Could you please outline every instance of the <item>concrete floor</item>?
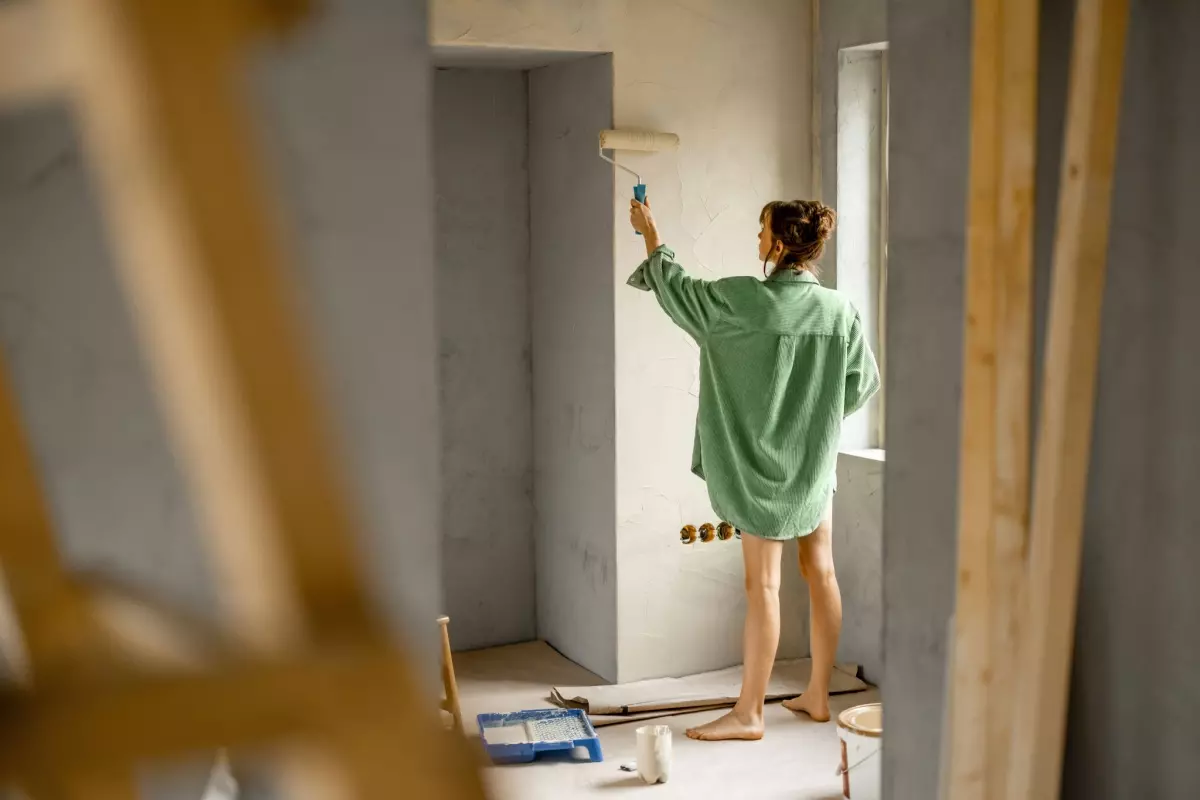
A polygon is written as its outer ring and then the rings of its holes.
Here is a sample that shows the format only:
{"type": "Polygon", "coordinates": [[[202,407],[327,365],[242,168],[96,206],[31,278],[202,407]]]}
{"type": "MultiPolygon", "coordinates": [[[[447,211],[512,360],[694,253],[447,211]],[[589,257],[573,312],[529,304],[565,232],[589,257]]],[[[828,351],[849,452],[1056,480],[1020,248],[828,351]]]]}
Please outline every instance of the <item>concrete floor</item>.
{"type": "MultiPolygon", "coordinates": [[[[766,708],[767,733],[759,742],[699,742],[685,738],[684,729],[717,716],[715,711],[659,719],[653,722],[672,727],[674,752],[670,783],[648,787],[634,774],[619,771],[619,765],[636,760],[635,730],[641,722],[599,728],[605,761],[597,764],[564,759],[540,760],[530,764],[486,768],[486,779],[495,800],[559,800],[563,798],[630,796],[643,792],[658,799],[719,797],[725,800],[738,798],[804,800],[841,800],[841,780],[835,773],[841,754],[834,723],[819,724],[795,715],[775,703],[766,708]]],[[[477,736],[476,714],[552,707],[547,698],[551,685],[590,685],[604,682],[540,642],[455,654],[455,666],[461,694],[465,729],[477,736]]],[[[834,713],[855,705],[879,701],[878,689],[834,697],[834,713]]]]}

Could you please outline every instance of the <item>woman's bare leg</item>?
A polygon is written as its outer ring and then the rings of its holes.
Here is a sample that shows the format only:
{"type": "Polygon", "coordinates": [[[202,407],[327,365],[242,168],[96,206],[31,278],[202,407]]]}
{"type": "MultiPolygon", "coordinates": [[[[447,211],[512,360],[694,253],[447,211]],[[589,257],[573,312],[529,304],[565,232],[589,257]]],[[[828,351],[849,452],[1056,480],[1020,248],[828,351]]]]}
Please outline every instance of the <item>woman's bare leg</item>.
{"type": "Polygon", "coordinates": [[[799,697],[784,702],[784,706],[793,711],[805,713],[820,723],[829,720],[829,689],[842,621],[842,606],[840,592],[835,573],[832,551],[832,516],[829,512],[826,517],[813,532],[799,540],[799,554],[800,570],[808,584],[810,603],[810,644],[812,659],[812,673],[807,690],[799,697]]]}
{"type": "Polygon", "coordinates": [[[743,683],[738,701],[730,712],[714,721],[687,731],[689,738],[707,740],[740,739],[760,739],[763,734],[763,707],[780,635],[780,616],[779,595],[783,541],[764,539],[747,534],[742,537],[747,607],[743,636],[744,658],[743,683]]]}

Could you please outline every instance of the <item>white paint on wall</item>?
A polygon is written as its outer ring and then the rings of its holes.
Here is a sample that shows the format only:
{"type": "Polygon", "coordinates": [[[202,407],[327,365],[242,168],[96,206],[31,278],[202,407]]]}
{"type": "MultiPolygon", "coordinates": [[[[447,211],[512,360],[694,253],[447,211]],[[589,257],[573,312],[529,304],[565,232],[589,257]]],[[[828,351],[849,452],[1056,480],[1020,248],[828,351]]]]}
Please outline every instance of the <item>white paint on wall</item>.
{"type": "MultiPolygon", "coordinates": [[[[810,187],[810,11],[808,2],[769,0],[620,3],[600,0],[566,3],[536,0],[483,4],[466,0],[433,0],[431,34],[435,46],[489,45],[531,49],[605,51],[613,53],[612,101],[614,126],[672,131],[681,136],[681,149],[675,154],[620,154],[620,158],[642,171],[663,235],[692,273],[706,278],[756,273],[757,215],[768,200],[806,196],[810,187]]],[[[604,655],[618,667],[603,674],[624,680],[700,671],[739,662],[743,598],[741,559],[737,545],[718,543],[685,549],[676,536],[682,524],[708,521],[712,515],[705,488],[689,471],[698,384],[696,348],[664,318],[652,299],[623,285],[645,253],[626,222],[631,180],[622,172],[609,173],[616,199],[595,219],[580,219],[580,226],[615,224],[615,255],[605,267],[609,291],[614,293],[615,366],[603,391],[615,393],[616,480],[615,501],[615,568],[619,585],[615,645],[604,655]]],[[[807,601],[791,545],[785,582],[783,656],[807,653],[807,601]]],[[[598,130],[572,131],[593,140],[598,130]]]]}
{"type": "Polygon", "coordinates": [[[468,649],[532,640],[536,632],[532,485],[533,469],[529,278],[529,189],[526,163],[528,117],[526,75],[520,71],[437,69],[434,82],[434,143],[442,460],[442,564],[444,607],[451,618],[455,649],[468,649]]]}
{"type": "Polygon", "coordinates": [[[609,167],[596,156],[596,132],[612,125],[612,60],[608,55],[531,70],[529,78],[531,249],[536,559],[538,635],[569,657],[609,680],[618,679],[617,638],[618,567],[615,536],[614,323],[612,183],[609,167]]]}

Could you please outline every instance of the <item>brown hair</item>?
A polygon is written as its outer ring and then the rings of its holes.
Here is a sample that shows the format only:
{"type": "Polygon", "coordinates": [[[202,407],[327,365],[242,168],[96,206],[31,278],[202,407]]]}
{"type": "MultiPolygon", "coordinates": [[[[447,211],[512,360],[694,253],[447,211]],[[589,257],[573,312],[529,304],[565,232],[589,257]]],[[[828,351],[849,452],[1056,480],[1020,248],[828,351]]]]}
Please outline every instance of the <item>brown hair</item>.
{"type": "MultiPolygon", "coordinates": [[[[836,223],[836,214],[833,209],[816,200],[795,200],[791,201],[773,201],[766,204],[760,214],[760,224],[768,224],[772,237],[783,245],[783,253],[776,265],[776,269],[810,270],[815,274],[818,270],[814,262],[822,255],[826,241],[831,237],[836,223]]],[[[766,271],[766,262],[764,262],[764,275],[766,271]]]]}

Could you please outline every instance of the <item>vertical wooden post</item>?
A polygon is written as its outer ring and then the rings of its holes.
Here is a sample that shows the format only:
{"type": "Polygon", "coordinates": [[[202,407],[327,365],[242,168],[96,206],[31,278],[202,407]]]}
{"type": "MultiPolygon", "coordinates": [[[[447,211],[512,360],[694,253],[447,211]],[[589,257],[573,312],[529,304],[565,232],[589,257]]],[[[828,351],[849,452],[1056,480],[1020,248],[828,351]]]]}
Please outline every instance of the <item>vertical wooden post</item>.
{"type": "Polygon", "coordinates": [[[958,542],[954,628],[950,728],[944,732],[950,757],[948,798],[959,800],[982,800],[986,799],[987,689],[990,668],[991,558],[995,433],[996,338],[995,319],[995,214],[998,155],[997,133],[1001,0],[975,0],[972,54],[970,174],[969,180],[963,376],[958,501],[958,542]]]}
{"type": "Polygon", "coordinates": [[[959,522],[957,592],[946,749],[950,760],[946,773],[948,797],[959,799],[1002,797],[1007,761],[1009,695],[1011,691],[1017,616],[1025,567],[1028,496],[1032,327],[1032,239],[1036,134],[1036,76],[1037,0],[976,0],[974,17],[971,140],[965,311],[962,435],[959,482],[959,522]]]}
{"type": "Polygon", "coordinates": [[[999,116],[997,121],[1000,158],[997,179],[996,230],[996,385],[995,436],[991,592],[987,749],[987,797],[1004,798],[1006,784],[1020,611],[1026,579],[1029,512],[1033,346],[1033,241],[1035,209],[1039,0],[1005,0],[1002,11],[999,116]]]}
{"type": "Polygon", "coordinates": [[[1008,800],[1051,800],[1059,795],[1090,449],[1110,211],[1129,0],[1079,0],[1076,13],[1046,347],[1034,472],[1029,574],[1013,711],[1008,800]]]}

